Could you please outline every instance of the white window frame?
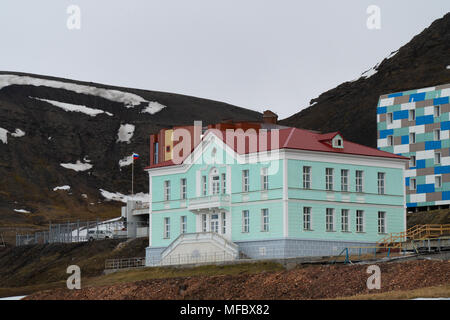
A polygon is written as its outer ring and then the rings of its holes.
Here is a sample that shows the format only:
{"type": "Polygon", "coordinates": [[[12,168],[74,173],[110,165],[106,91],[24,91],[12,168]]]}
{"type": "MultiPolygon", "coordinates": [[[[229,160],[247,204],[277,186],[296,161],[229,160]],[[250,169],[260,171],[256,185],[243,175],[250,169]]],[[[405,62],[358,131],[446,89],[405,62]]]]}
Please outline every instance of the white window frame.
{"type": "Polygon", "coordinates": [[[435,188],[442,188],[442,177],[441,175],[437,175],[436,177],[435,175],[435,188]]]}
{"type": "Polygon", "coordinates": [[[355,191],[359,193],[363,193],[364,191],[364,171],[362,170],[356,170],[355,173],[355,191]],[[358,173],[361,173],[361,175],[359,178],[358,173]]]}
{"type": "Polygon", "coordinates": [[[440,129],[435,129],[433,132],[434,141],[440,141],[441,139],[441,133],[440,129]]]}
{"type": "Polygon", "coordinates": [[[344,232],[349,232],[349,209],[341,209],[341,231],[344,232]]]}
{"type": "Polygon", "coordinates": [[[311,211],[312,213],[312,207],[303,207],[303,230],[307,231],[311,231],[312,229],[312,216],[311,211]]]}
{"type": "Polygon", "coordinates": [[[222,194],[226,194],[227,193],[226,182],[226,173],[222,173],[221,175],[222,181],[222,194]]]}
{"type": "Polygon", "coordinates": [[[378,233],[381,234],[386,234],[386,212],[384,211],[378,211],[378,224],[377,222],[378,228],[378,233]]]}
{"type": "Polygon", "coordinates": [[[208,228],[207,214],[202,214],[201,216],[202,232],[206,232],[208,231],[207,226],[208,228]]]}
{"type": "Polygon", "coordinates": [[[334,208],[326,208],[326,231],[329,232],[333,232],[334,230],[334,208]]]}
{"type": "Polygon", "coordinates": [[[417,185],[416,178],[410,178],[410,182],[409,189],[412,190],[416,190],[417,185]]]}
{"type": "Polygon", "coordinates": [[[416,157],[417,156],[413,155],[411,156],[410,157],[409,165],[410,169],[411,167],[415,167],[417,166],[416,157]]]}
{"type": "Polygon", "coordinates": [[[202,175],[202,194],[203,196],[207,196],[207,177],[206,175],[202,175]]]}
{"type": "Polygon", "coordinates": [[[180,181],[180,188],[181,194],[180,196],[182,200],[188,199],[187,198],[187,180],[186,178],[182,178],[180,181]]]}
{"type": "Polygon", "coordinates": [[[385,179],[386,175],[385,172],[378,172],[377,175],[377,180],[378,194],[383,195],[385,194],[385,179]]]}
{"type": "Polygon", "coordinates": [[[349,183],[348,185],[349,177],[349,170],[347,169],[341,169],[341,191],[346,192],[350,191],[349,190],[349,183]]]}
{"type": "Polygon", "coordinates": [[[303,166],[303,176],[302,174],[303,180],[303,188],[306,189],[311,189],[311,166],[303,166]]]}
{"type": "Polygon", "coordinates": [[[249,222],[250,224],[250,219],[249,210],[243,210],[242,213],[242,233],[248,233],[250,232],[250,228],[249,222]]]}
{"type": "Polygon", "coordinates": [[[332,191],[334,186],[333,187],[333,183],[334,169],[332,168],[327,168],[325,169],[326,173],[325,177],[326,179],[326,190],[328,191],[332,191]]]}
{"type": "Polygon", "coordinates": [[[408,120],[411,121],[415,121],[416,119],[415,110],[413,109],[411,110],[409,110],[408,115],[408,120]]]}
{"type": "Polygon", "coordinates": [[[214,195],[218,195],[220,192],[220,176],[218,175],[212,175],[211,178],[211,194],[214,195]]]}
{"type": "Polygon", "coordinates": [[[170,201],[170,195],[171,191],[170,180],[165,180],[164,183],[164,201],[170,201]]]}
{"type": "Polygon", "coordinates": [[[249,169],[244,169],[246,170],[242,170],[242,192],[249,192],[249,169]]]}
{"type": "Polygon", "coordinates": [[[435,152],[434,155],[434,164],[441,164],[442,161],[441,152],[435,152]]]}
{"type": "Polygon", "coordinates": [[[417,143],[416,142],[416,134],[415,132],[411,132],[410,134],[409,132],[409,144],[417,143]]]}
{"type": "Polygon", "coordinates": [[[392,135],[388,135],[387,138],[387,145],[389,146],[393,146],[394,144],[394,140],[392,135]]]}
{"type": "Polygon", "coordinates": [[[226,234],[227,228],[226,212],[222,212],[221,214],[222,226],[222,234],[226,234]]]}
{"type": "Polygon", "coordinates": [[[269,168],[265,167],[261,169],[261,178],[262,190],[267,191],[269,188],[269,182],[268,169],[269,168]]]}
{"type": "Polygon", "coordinates": [[[434,111],[433,109],[434,117],[440,117],[441,115],[441,110],[440,105],[436,105],[438,106],[434,106],[434,111]]]}
{"type": "Polygon", "coordinates": [[[356,210],[356,232],[361,233],[363,233],[365,229],[364,222],[364,211],[362,210],[356,210]]]}
{"type": "Polygon", "coordinates": [[[269,210],[268,208],[265,208],[261,209],[261,231],[264,232],[268,232],[269,230],[269,210]]]}
{"type": "Polygon", "coordinates": [[[181,216],[180,219],[180,233],[182,234],[187,233],[187,216],[181,216]]]}
{"type": "Polygon", "coordinates": [[[393,113],[387,113],[387,117],[386,121],[387,119],[387,124],[392,124],[393,122],[393,113]]]}
{"type": "Polygon", "coordinates": [[[170,217],[165,217],[164,220],[164,239],[170,239],[170,217]]]}

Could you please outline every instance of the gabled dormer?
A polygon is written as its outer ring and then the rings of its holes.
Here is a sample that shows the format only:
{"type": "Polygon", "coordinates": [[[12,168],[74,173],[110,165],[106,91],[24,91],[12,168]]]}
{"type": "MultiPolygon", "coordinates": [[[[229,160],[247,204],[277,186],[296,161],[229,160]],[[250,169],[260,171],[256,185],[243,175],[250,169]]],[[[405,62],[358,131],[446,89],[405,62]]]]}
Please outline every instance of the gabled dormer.
{"type": "Polygon", "coordinates": [[[338,149],[343,149],[344,147],[344,140],[342,136],[339,132],[331,132],[333,133],[324,134],[320,135],[318,140],[321,142],[326,144],[333,148],[338,149]]]}

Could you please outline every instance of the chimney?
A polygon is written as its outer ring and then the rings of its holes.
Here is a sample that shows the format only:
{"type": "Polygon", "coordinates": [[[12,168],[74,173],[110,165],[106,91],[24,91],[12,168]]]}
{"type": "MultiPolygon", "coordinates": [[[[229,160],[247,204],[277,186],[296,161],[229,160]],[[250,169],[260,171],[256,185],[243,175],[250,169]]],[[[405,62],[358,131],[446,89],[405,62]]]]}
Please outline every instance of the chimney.
{"type": "Polygon", "coordinates": [[[263,114],[263,122],[267,124],[277,124],[278,115],[273,112],[269,110],[265,110],[263,114]]]}

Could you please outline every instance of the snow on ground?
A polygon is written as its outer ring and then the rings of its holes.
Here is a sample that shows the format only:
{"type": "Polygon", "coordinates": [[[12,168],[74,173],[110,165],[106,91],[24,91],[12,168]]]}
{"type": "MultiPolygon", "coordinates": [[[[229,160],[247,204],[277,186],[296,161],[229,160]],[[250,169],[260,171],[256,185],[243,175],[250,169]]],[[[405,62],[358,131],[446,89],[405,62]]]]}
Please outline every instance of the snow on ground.
{"type": "Polygon", "coordinates": [[[446,69],[450,69],[450,65],[449,64],[446,68],[446,69]]]}
{"type": "Polygon", "coordinates": [[[133,155],[129,155],[131,156],[128,156],[120,160],[119,161],[119,166],[122,167],[131,165],[133,161],[133,155]]]}
{"type": "Polygon", "coordinates": [[[125,195],[118,192],[115,193],[100,189],[101,194],[105,199],[110,200],[118,201],[126,203],[129,200],[133,200],[137,201],[148,202],[149,200],[149,194],[139,193],[132,195],[125,195]]]}
{"type": "Polygon", "coordinates": [[[78,160],[77,161],[75,164],[67,163],[61,163],[60,165],[65,168],[77,171],[77,172],[81,171],[85,171],[90,169],[93,167],[92,165],[88,163],[84,163],[78,160]]]}
{"type": "Polygon", "coordinates": [[[135,127],[134,125],[130,124],[123,124],[125,125],[121,125],[118,131],[118,138],[116,142],[123,142],[130,143],[130,141],[134,133],[135,127]]]}
{"type": "Polygon", "coordinates": [[[91,108],[87,107],[83,105],[79,105],[67,103],[51,100],[38,98],[34,97],[29,97],[36,100],[38,100],[43,101],[69,112],[78,112],[83,113],[92,117],[94,117],[99,114],[105,113],[109,116],[113,116],[114,115],[110,113],[103,110],[91,108]]]}
{"type": "Polygon", "coordinates": [[[14,209],[15,212],[22,213],[29,213],[31,212],[23,209],[14,209]]]}
{"type": "Polygon", "coordinates": [[[160,111],[164,108],[166,108],[166,106],[159,103],[155,101],[150,101],[152,102],[149,102],[148,106],[141,111],[141,113],[149,113],[153,115],[154,114],[160,111]]]}
{"type": "Polygon", "coordinates": [[[58,186],[53,189],[53,191],[64,190],[70,190],[71,188],[70,186],[66,185],[62,186],[58,186]]]}
{"type": "Polygon", "coordinates": [[[27,296],[12,296],[10,297],[6,297],[0,298],[0,300],[21,300],[27,296]]]}
{"type": "Polygon", "coordinates": [[[143,103],[150,103],[140,96],[132,93],[110,89],[99,88],[92,86],[83,85],[67,82],[30,77],[31,76],[7,75],[0,75],[0,90],[5,87],[13,85],[20,85],[43,86],[59,89],[63,89],[75,92],[80,94],[84,94],[102,97],[108,100],[116,102],[123,103],[128,109],[143,103]]]}
{"type": "MultiPolygon", "coordinates": [[[[366,79],[369,78],[378,72],[378,68],[380,64],[381,63],[378,63],[372,68],[362,73],[361,76],[362,77],[366,79]]],[[[382,60],[382,61],[390,59],[398,53],[398,50],[391,52],[386,58],[382,60]]],[[[355,81],[359,79],[356,79],[352,81],[355,81]]]]}
{"type": "Polygon", "coordinates": [[[9,131],[0,127],[0,141],[2,141],[2,143],[7,144],[7,135],[9,131]]]}
{"type": "Polygon", "coordinates": [[[11,134],[14,137],[21,137],[25,136],[25,132],[20,129],[16,128],[15,132],[11,134]]]}

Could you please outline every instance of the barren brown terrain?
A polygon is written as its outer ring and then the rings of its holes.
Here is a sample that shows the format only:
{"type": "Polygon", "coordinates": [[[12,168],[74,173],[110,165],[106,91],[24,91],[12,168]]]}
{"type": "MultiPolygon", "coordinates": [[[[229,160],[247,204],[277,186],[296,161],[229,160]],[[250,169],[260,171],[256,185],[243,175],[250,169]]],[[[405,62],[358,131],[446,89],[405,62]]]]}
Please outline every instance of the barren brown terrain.
{"type": "Polygon", "coordinates": [[[330,299],[363,295],[366,300],[368,295],[433,287],[440,288],[439,292],[447,295],[450,282],[450,264],[448,260],[418,260],[413,261],[377,263],[381,270],[381,290],[368,290],[366,284],[367,279],[370,275],[366,273],[368,264],[348,265],[301,265],[294,269],[282,271],[234,274],[207,276],[206,275],[146,280],[105,286],[96,286],[86,287],[79,290],[57,289],[38,292],[25,298],[31,300],[47,299],[82,300],[86,299],[93,300],[130,299],[136,300],[155,299],[200,299],[250,299],[330,299]]]}

